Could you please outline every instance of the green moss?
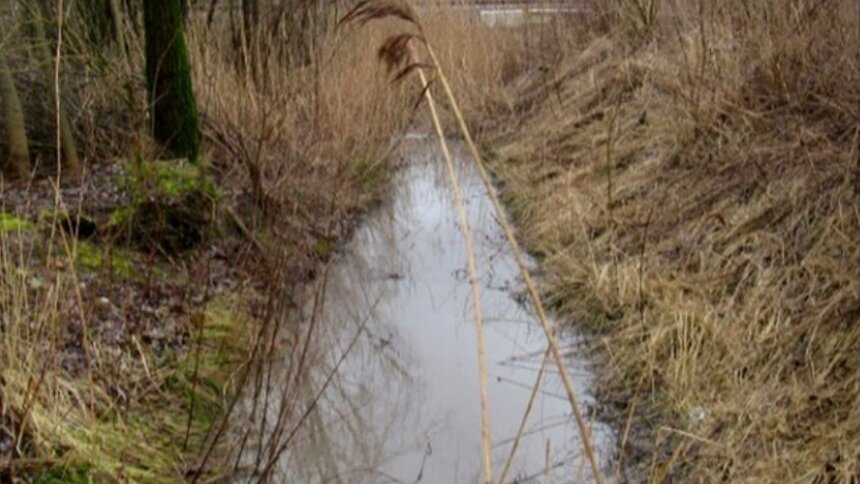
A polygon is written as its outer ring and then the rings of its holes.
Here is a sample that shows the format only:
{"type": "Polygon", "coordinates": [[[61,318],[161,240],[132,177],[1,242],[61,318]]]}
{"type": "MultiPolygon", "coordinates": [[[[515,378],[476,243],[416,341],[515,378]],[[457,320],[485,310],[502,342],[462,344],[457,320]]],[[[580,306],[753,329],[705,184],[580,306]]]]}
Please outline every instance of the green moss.
{"type": "Polygon", "coordinates": [[[104,260],[101,251],[94,245],[87,242],[81,242],[77,243],[76,260],[79,266],[89,269],[96,270],[101,268],[104,260]]]}
{"type": "Polygon", "coordinates": [[[144,11],[146,75],[147,87],[149,94],[153,133],[156,140],[177,156],[183,157],[193,162],[197,162],[200,146],[200,123],[193,89],[188,50],[184,36],[184,24],[180,0],[157,1],[143,1],[144,11]]]}
{"type": "Polygon", "coordinates": [[[77,244],[75,256],[78,267],[95,271],[106,270],[110,270],[113,274],[122,278],[129,279],[133,277],[135,273],[134,254],[124,249],[118,248],[114,248],[109,251],[102,247],[92,243],[80,240],[77,244]]]}
{"type": "Polygon", "coordinates": [[[317,256],[321,259],[327,259],[330,255],[334,249],[335,244],[330,240],[323,238],[318,238],[314,245],[314,251],[317,256]]]}
{"type": "Polygon", "coordinates": [[[181,196],[184,194],[198,190],[206,191],[210,188],[203,177],[201,171],[198,167],[183,160],[165,162],[163,161],[153,162],[151,165],[154,169],[156,185],[159,191],[168,196],[181,196]]]}
{"type": "Polygon", "coordinates": [[[15,216],[6,212],[0,211],[0,234],[10,232],[23,232],[31,230],[33,228],[33,224],[29,221],[15,216]]]}
{"type": "Polygon", "coordinates": [[[154,246],[168,253],[174,253],[189,249],[206,238],[213,221],[219,193],[215,184],[207,174],[206,163],[192,164],[184,160],[148,161],[138,158],[127,165],[125,173],[118,182],[132,197],[131,205],[115,210],[108,224],[109,228],[128,241],[146,250],[154,246]]]}
{"type": "Polygon", "coordinates": [[[133,254],[122,249],[116,249],[111,251],[110,256],[111,269],[113,273],[123,278],[132,278],[135,273],[135,268],[133,260],[132,261],[133,254]]]}
{"type": "Polygon", "coordinates": [[[134,215],[134,208],[130,206],[121,207],[110,213],[107,224],[107,228],[112,230],[115,229],[119,230],[128,227],[132,220],[134,215]]]}
{"type": "Polygon", "coordinates": [[[156,196],[161,198],[182,197],[190,193],[202,193],[212,198],[218,198],[217,188],[207,173],[208,163],[204,161],[194,164],[183,159],[169,160],[146,160],[138,158],[126,165],[124,173],[117,182],[121,186],[132,194],[135,200],[156,196]]]}

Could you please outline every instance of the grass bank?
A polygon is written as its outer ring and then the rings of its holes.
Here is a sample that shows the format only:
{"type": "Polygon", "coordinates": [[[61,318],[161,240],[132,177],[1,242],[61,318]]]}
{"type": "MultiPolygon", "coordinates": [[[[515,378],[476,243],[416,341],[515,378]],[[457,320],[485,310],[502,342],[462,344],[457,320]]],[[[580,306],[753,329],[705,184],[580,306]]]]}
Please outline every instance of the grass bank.
{"type": "Polygon", "coordinates": [[[534,70],[509,84],[507,114],[489,120],[496,147],[492,165],[527,244],[541,257],[546,297],[558,310],[594,334],[595,350],[600,357],[601,400],[611,406],[619,424],[620,458],[653,481],[804,482],[856,482],[860,477],[860,370],[857,353],[860,337],[860,205],[855,187],[857,172],[858,67],[857,8],[855,2],[625,2],[608,7],[596,4],[571,24],[546,27],[552,34],[533,60],[534,70]]]}
{"type": "MultiPolygon", "coordinates": [[[[33,43],[27,36],[31,13],[17,4],[6,9],[0,23],[8,33],[1,44],[22,100],[34,162],[30,176],[3,180],[0,219],[0,481],[23,479],[38,482],[210,482],[232,471],[232,442],[225,428],[238,398],[273,339],[274,329],[304,303],[297,289],[313,278],[339,239],[349,232],[356,215],[377,201],[387,186],[393,137],[409,124],[413,94],[390,83],[390,75],[366,46],[378,44],[389,28],[383,23],[362,30],[336,28],[332,11],[315,12],[317,23],[297,35],[290,30],[289,49],[263,49],[282,38],[264,28],[242,31],[255,39],[238,48],[228,10],[191,10],[186,28],[204,140],[204,157],[198,167],[169,157],[148,137],[140,14],[131,8],[116,25],[95,33],[86,15],[99,13],[84,7],[67,12],[63,44],[49,27],[51,49],[61,51],[59,99],[66,108],[84,167],[82,180],[55,180],[54,114],[50,80],[43,75],[46,60],[32,56],[33,43]]],[[[0,157],[9,147],[0,141],[0,157]]]]}

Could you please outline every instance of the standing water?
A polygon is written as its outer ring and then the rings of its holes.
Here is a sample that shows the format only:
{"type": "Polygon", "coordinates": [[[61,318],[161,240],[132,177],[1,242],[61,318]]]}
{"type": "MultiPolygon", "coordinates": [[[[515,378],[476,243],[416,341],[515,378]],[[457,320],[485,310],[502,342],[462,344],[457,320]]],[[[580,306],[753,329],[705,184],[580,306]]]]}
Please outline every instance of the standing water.
{"type": "MultiPolygon", "coordinates": [[[[315,392],[342,358],[340,365],[303,428],[276,465],[275,482],[324,483],[481,483],[481,422],[476,337],[472,314],[466,253],[443,159],[430,141],[409,140],[403,149],[409,156],[405,167],[395,175],[393,202],[370,214],[331,266],[318,322],[328,362],[314,367],[319,376],[312,379],[315,392]]],[[[488,389],[495,479],[499,478],[528,401],[547,344],[539,322],[527,307],[518,269],[483,186],[470,163],[459,162],[457,168],[475,244],[481,283],[489,377],[488,389]]],[[[551,359],[506,482],[588,482],[591,476],[571,408],[551,359]]],[[[567,361],[583,410],[591,405],[589,362],[573,353],[567,361]]],[[[607,425],[587,418],[600,465],[607,466],[615,436],[607,425]]],[[[561,338],[573,349],[578,337],[573,334],[561,338]]]]}

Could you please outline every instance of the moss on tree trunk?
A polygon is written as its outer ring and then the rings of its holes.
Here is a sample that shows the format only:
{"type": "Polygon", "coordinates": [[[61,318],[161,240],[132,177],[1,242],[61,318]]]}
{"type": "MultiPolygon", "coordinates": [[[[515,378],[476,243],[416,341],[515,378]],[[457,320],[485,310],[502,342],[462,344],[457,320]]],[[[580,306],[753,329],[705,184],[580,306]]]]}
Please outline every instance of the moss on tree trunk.
{"type": "Polygon", "coordinates": [[[173,154],[193,161],[197,160],[200,143],[199,120],[192,85],[189,56],[183,32],[183,14],[180,0],[144,0],[144,10],[146,49],[146,73],[152,128],[155,139],[173,154]]]}

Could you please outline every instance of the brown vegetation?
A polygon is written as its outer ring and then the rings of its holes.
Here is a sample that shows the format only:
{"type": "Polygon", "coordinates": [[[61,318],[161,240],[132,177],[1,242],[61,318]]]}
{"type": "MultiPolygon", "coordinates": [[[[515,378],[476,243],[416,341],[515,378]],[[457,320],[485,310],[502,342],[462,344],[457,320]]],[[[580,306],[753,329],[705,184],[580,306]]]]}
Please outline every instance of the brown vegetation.
{"type": "MultiPolygon", "coordinates": [[[[518,30],[492,29],[467,21],[453,9],[420,10],[421,22],[469,122],[496,146],[492,167],[526,243],[541,257],[547,301],[591,330],[602,365],[602,398],[621,417],[619,458],[633,480],[648,475],[651,480],[856,482],[860,477],[860,381],[857,354],[860,337],[860,207],[855,191],[859,92],[856,8],[853,1],[621,1],[596,3],[574,20],[531,25],[518,30]]],[[[353,215],[377,200],[389,177],[393,137],[414,122],[421,88],[392,80],[373,48],[404,29],[385,20],[363,28],[335,27],[338,9],[260,11],[260,2],[243,2],[242,22],[232,22],[218,1],[190,13],[185,28],[204,141],[201,171],[163,171],[148,162],[162,154],[148,135],[139,14],[112,0],[105,29],[85,29],[81,7],[72,8],[59,61],[53,24],[36,43],[26,35],[33,11],[3,7],[0,63],[4,118],[23,117],[0,144],[0,156],[12,155],[19,180],[0,188],[0,477],[159,482],[206,478],[232,470],[221,456],[224,431],[239,392],[255,375],[258,392],[266,360],[277,348],[272,335],[307,298],[295,289],[313,278],[336,240],[349,232],[353,215]],[[171,252],[158,244],[130,244],[128,226],[157,189],[170,192],[168,207],[186,199],[175,189],[212,181],[209,225],[193,247],[171,252]],[[44,175],[54,171],[57,139],[74,139],[84,178],[62,189],[44,175]],[[89,241],[81,233],[88,223],[96,227],[89,241]],[[58,66],[62,90],[52,84],[58,66]]],[[[283,407],[267,448],[277,458],[303,420],[302,412],[283,407]]],[[[297,372],[285,378],[299,384],[313,325],[286,338],[297,372]]],[[[256,465],[270,471],[273,459],[256,465]]]]}
{"type": "MultiPolygon", "coordinates": [[[[59,99],[79,148],[85,177],[57,186],[53,177],[57,135],[52,81],[43,74],[56,67],[29,53],[35,44],[44,53],[57,49],[56,22],[45,22],[44,39],[36,44],[27,35],[30,10],[9,7],[0,22],[11,35],[3,39],[2,50],[12,82],[20,95],[34,169],[12,182],[3,179],[0,223],[0,480],[24,478],[40,480],[166,482],[211,478],[227,471],[222,424],[272,333],[302,302],[295,288],[310,281],[336,241],[349,231],[354,214],[377,200],[387,183],[393,137],[409,123],[414,94],[390,85],[386,71],[365,46],[384,36],[386,25],[367,31],[344,31],[318,25],[302,60],[285,51],[261,50],[252,59],[236,50],[228,19],[219,9],[208,23],[202,12],[190,12],[186,32],[204,139],[200,166],[174,160],[156,161],[164,153],[150,138],[146,115],[142,32],[138,15],[119,3],[123,17],[108,19],[105,39],[83,13],[99,13],[71,8],[61,50],[59,99]]],[[[277,44],[280,30],[264,41],[244,46],[277,44]]],[[[10,146],[0,142],[0,156],[7,156],[10,146]]]]}
{"type": "Polygon", "coordinates": [[[613,9],[595,10],[562,33],[564,43],[543,49],[558,54],[543,59],[539,69],[515,82],[512,115],[492,123],[501,136],[495,169],[528,244],[543,257],[547,297],[561,312],[571,314],[596,334],[596,347],[603,356],[602,398],[617,405],[623,422],[621,458],[634,461],[652,480],[854,482],[860,477],[860,370],[857,353],[860,344],[859,207],[853,188],[858,111],[857,10],[855,2],[649,2],[628,1],[613,9]]]}

